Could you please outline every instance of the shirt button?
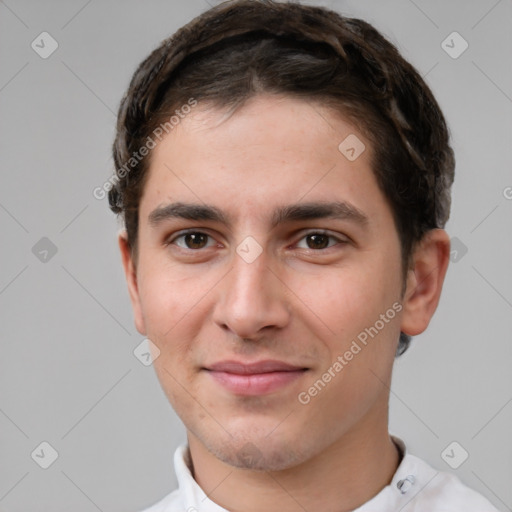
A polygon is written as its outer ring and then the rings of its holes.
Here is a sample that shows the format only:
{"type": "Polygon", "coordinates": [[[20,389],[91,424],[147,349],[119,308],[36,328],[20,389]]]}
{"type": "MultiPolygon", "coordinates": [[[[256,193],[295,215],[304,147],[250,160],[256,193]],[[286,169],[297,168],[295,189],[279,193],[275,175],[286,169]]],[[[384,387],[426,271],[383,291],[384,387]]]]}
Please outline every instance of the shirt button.
{"type": "Polygon", "coordinates": [[[412,475],[408,475],[407,477],[397,482],[397,487],[402,494],[403,494],[407,493],[409,489],[410,489],[415,482],[415,477],[412,475]]]}

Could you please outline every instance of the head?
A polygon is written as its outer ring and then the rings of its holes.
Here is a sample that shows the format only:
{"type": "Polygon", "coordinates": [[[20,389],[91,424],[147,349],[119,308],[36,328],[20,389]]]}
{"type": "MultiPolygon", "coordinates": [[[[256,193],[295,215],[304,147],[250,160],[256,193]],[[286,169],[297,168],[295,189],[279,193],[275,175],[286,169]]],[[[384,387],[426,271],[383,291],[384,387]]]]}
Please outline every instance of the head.
{"type": "Polygon", "coordinates": [[[372,411],[384,414],[386,393],[381,383],[390,380],[393,358],[406,350],[413,335],[423,332],[436,308],[446,268],[449,243],[443,228],[449,214],[454,162],[447,126],[435,98],[421,76],[377,30],[362,20],[350,19],[323,8],[294,4],[244,0],[224,3],[202,14],[160,45],[139,66],[121,103],[113,152],[117,175],[109,195],[110,208],[123,217],[126,229],[119,239],[137,326],[161,351],[154,364],[165,392],[190,431],[222,459],[234,463],[232,455],[249,440],[257,446],[286,406],[299,411],[267,441],[266,467],[284,467],[314,454],[318,443],[295,449],[301,428],[317,428],[318,412],[338,404],[345,412],[323,417],[321,430],[340,436],[372,411]],[[248,397],[210,386],[210,364],[236,357],[249,360],[280,359],[306,370],[283,391],[248,397]],[[322,378],[329,369],[332,383],[308,404],[288,400],[322,378]],[[332,368],[337,356],[351,350],[355,359],[338,371],[332,368]],[[338,220],[319,212],[321,203],[338,203],[338,220]],[[285,445],[292,459],[278,459],[285,445]],[[323,248],[330,236],[340,243],[323,248]],[[198,426],[205,413],[209,427],[198,426]],[[214,409],[219,417],[207,419],[214,409]]]}

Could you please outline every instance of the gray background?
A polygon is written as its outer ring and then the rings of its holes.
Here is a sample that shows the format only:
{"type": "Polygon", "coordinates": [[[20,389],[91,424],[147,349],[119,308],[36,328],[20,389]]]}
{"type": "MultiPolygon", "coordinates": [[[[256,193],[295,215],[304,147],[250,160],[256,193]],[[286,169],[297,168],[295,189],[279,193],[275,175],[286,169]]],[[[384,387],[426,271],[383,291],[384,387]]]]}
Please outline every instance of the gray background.
{"type": "MultiPolygon", "coordinates": [[[[176,486],[172,458],[175,447],[185,439],[183,429],[161,390],[151,367],[144,366],[132,353],[143,339],[135,330],[116,243],[119,224],[108,209],[106,200],[96,200],[91,192],[111,175],[113,165],[110,155],[117,106],[137,63],[163,39],[209,6],[204,0],[172,1],[0,0],[0,226],[2,235],[0,275],[0,511],[137,511],[161,498],[176,486]],[[60,45],[53,54],[44,60],[30,46],[46,30],[60,45]],[[48,449],[31,454],[45,440],[60,456],[47,470],[37,465],[50,457],[48,449]],[[58,252],[45,252],[44,236],[51,240],[58,252]]],[[[391,431],[404,439],[411,451],[439,469],[455,472],[464,482],[487,496],[500,511],[512,510],[512,374],[510,370],[512,314],[512,200],[511,145],[512,105],[512,2],[508,0],[457,1],[395,0],[334,1],[318,2],[352,16],[364,18],[386,34],[427,79],[448,118],[457,159],[452,214],[447,230],[457,241],[438,312],[428,330],[396,364],[391,399],[391,431]],[[455,30],[470,44],[458,58],[450,57],[440,44],[455,30]],[[456,471],[440,455],[455,440],[470,456],[456,471]]],[[[461,458],[461,448],[455,447],[451,461],[461,458]]],[[[462,41],[448,42],[458,50],[462,41]]]]}

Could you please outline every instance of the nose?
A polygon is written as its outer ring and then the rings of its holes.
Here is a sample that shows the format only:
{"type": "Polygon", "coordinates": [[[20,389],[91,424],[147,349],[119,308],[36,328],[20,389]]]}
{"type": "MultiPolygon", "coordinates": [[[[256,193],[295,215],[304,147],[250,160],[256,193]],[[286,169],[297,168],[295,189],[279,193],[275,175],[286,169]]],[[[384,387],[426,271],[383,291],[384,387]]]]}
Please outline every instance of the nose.
{"type": "Polygon", "coordinates": [[[217,288],[218,294],[214,312],[213,319],[222,329],[226,330],[240,338],[255,339],[261,336],[263,329],[282,328],[289,322],[290,312],[288,299],[291,295],[278,268],[271,269],[266,255],[263,251],[254,261],[246,260],[238,254],[234,255],[232,267],[217,288]]]}

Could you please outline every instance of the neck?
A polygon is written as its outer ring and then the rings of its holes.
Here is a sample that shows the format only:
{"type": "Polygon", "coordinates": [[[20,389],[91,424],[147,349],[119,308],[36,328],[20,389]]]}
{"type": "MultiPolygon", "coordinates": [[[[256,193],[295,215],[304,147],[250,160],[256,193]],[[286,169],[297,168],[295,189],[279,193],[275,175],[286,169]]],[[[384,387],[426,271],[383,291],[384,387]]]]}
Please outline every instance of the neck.
{"type": "Polygon", "coordinates": [[[212,501],[232,512],[259,512],[263,510],[270,512],[294,512],[301,509],[328,512],[347,512],[355,509],[368,501],[389,484],[400,462],[399,451],[387,432],[387,413],[385,425],[379,428],[370,421],[357,425],[331,445],[310,459],[296,466],[280,471],[256,471],[237,468],[226,464],[212,455],[194,435],[188,432],[189,449],[193,465],[194,478],[212,501]]]}

